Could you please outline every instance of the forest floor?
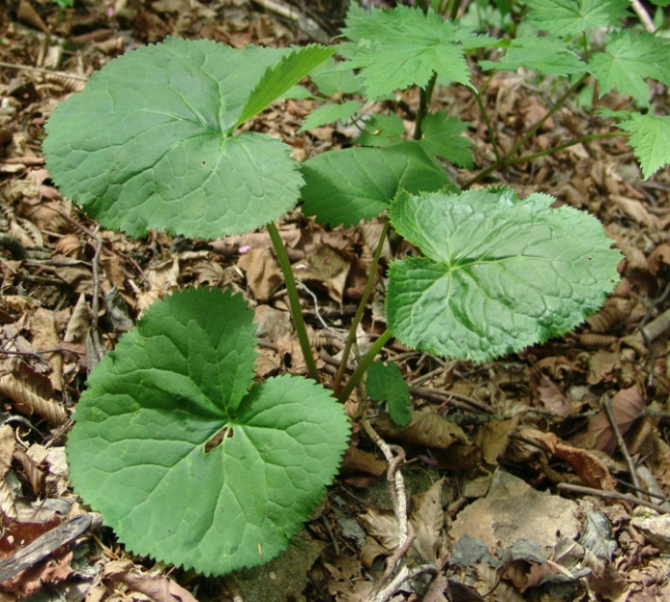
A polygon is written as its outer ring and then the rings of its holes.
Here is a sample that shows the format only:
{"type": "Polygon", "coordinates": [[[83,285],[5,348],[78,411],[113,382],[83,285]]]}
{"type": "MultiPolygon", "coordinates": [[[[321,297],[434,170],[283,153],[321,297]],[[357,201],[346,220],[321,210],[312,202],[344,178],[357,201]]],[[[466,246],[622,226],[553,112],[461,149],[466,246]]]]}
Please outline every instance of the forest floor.
{"type": "MultiPolygon", "coordinates": [[[[138,241],[100,228],[53,188],[41,152],[45,122],[60,101],[82,89],[89,75],[122,52],[169,37],[208,38],[241,48],[250,43],[278,46],[329,41],[338,27],[317,11],[301,12],[279,1],[142,0],[83,2],[64,10],[45,0],[17,0],[0,6],[0,363],[0,467],[1,473],[0,600],[83,600],[317,601],[358,602],[382,590],[381,600],[585,601],[638,602],[670,600],[670,503],[668,323],[664,313],[670,305],[670,175],[666,168],[645,182],[624,137],[594,141],[491,174],[485,182],[511,185],[521,197],[539,191],[598,216],[622,253],[621,282],[603,308],[574,333],[484,365],[440,359],[391,342],[382,355],[399,365],[411,387],[416,420],[409,429],[395,429],[373,405],[371,420],[383,438],[400,446],[405,457],[401,467],[415,540],[398,556],[398,530],[384,456],[357,423],[339,477],[288,552],[266,566],[222,578],[206,577],[128,554],[109,529],[89,520],[74,536],[58,531],[59,524],[89,511],[70,487],[65,452],[67,432],[94,356],[89,329],[96,326],[107,351],[155,299],[187,285],[233,287],[255,308],[263,352],[258,377],[289,371],[304,374],[269,238],[261,232],[209,242],[177,239],[155,232],[138,241]],[[57,547],[44,558],[19,555],[28,544],[50,534],[57,547]],[[407,565],[407,580],[384,585],[385,562],[395,559],[407,565]]],[[[302,300],[326,385],[362,291],[381,226],[380,220],[350,229],[327,229],[302,215],[298,207],[279,228],[295,266],[312,256],[330,259],[311,264],[302,300]]],[[[503,147],[509,148],[546,110],[549,92],[521,72],[494,76],[482,97],[503,147]]],[[[276,135],[292,146],[298,161],[351,141],[351,127],[340,125],[298,133],[302,118],[315,107],[312,100],[279,101],[255,120],[253,128],[276,135]]],[[[433,101],[472,125],[465,134],[474,142],[476,170],[452,170],[460,185],[494,161],[478,106],[466,88],[438,89],[433,101]]],[[[588,132],[595,122],[569,102],[526,144],[525,153],[537,152],[588,132]]],[[[362,348],[384,329],[382,273],[357,341],[362,348]]],[[[408,93],[397,105],[409,123],[418,99],[408,93]]],[[[346,406],[355,417],[367,401],[357,391],[346,406]]],[[[627,101],[611,97],[610,109],[627,101]]]]}

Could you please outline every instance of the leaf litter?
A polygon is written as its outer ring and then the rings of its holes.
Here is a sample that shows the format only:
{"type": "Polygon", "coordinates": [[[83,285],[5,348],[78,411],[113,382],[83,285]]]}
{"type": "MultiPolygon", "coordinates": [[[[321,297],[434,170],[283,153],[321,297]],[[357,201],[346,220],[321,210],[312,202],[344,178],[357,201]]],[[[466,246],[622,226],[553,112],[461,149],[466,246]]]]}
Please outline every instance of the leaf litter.
{"type": "MultiPolygon", "coordinates": [[[[443,361],[391,343],[383,359],[394,362],[413,386],[410,427],[397,429],[380,404],[371,418],[382,435],[407,450],[402,471],[411,502],[408,520],[415,537],[405,554],[411,567],[426,570],[394,594],[397,600],[483,599],[516,600],[542,593],[568,599],[630,600],[666,600],[669,544],[666,497],[670,491],[670,452],[665,431],[670,384],[665,367],[669,327],[661,321],[667,308],[668,249],[667,172],[641,183],[634,164],[612,140],[575,148],[537,163],[537,168],[507,173],[521,197],[535,191],[555,194],[561,203],[586,208],[602,220],[624,254],[622,281],[608,303],[573,335],[530,348],[517,356],[481,365],[443,361]],[[635,494],[618,435],[624,437],[646,496],[635,494]],[[604,396],[611,398],[613,424],[600,404],[604,396]]],[[[267,314],[261,343],[273,361],[256,371],[264,377],[296,369],[291,328],[280,280],[263,290],[265,271],[275,269],[268,243],[257,238],[178,242],[156,232],[137,242],[111,232],[100,231],[51,187],[39,148],[44,121],[60,99],[80,88],[86,76],[125,49],[173,35],[205,37],[240,47],[252,42],[283,45],[308,41],[292,21],[287,24],[243,1],[231,3],[221,18],[218,6],[207,2],[120,2],[110,11],[101,4],[79,13],[24,0],[16,12],[0,8],[5,44],[0,51],[2,62],[48,70],[3,69],[0,81],[0,191],[4,197],[1,230],[12,238],[1,241],[3,293],[0,303],[3,421],[0,431],[3,481],[0,498],[4,530],[0,566],[6,567],[22,548],[84,511],[70,490],[62,452],[69,416],[80,394],[95,350],[90,325],[98,324],[101,345],[106,351],[153,300],[189,284],[232,286],[256,305],[256,320],[267,314]],[[43,35],[47,30],[80,45],[81,53],[72,57],[43,35]]],[[[236,600],[300,599],[366,601],[398,546],[398,526],[385,477],[386,463],[355,423],[340,479],[284,560],[295,567],[290,578],[272,565],[245,578],[206,579],[127,555],[108,532],[88,533],[1,584],[4,599],[24,599],[49,587],[68,599],[236,600]]],[[[326,232],[296,212],[281,226],[291,258],[309,290],[303,297],[324,374],[329,371],[365,282],[366,266],[382,226],[377,223],[326,232]]],[[[483,98],[499,128],[499,145],[510,147],[518,134],[547,109],[523,74],[502,72],[493,77],[483,98]]],[[[347,130],[328,127],[308,135],[296,135],[311,102],[292,99],[258,117],[254,127],[285,139],[301,159],[340,144],[347,130]]],[[[471,126],[477,164],[492,160],[479,115],[461,89],[439,88],[436,96],[471,126]]],[[[586,125],[575,107],[547,122],[534,141],[536,151],[586,125]]],[[[374,336],[385,316],[369,312],[360,343],[374,336]]],[[[354,417],[362,399],[346,404],[354,417]]],[[[387,243],[384,259],[394,256],[387,243]]]]}

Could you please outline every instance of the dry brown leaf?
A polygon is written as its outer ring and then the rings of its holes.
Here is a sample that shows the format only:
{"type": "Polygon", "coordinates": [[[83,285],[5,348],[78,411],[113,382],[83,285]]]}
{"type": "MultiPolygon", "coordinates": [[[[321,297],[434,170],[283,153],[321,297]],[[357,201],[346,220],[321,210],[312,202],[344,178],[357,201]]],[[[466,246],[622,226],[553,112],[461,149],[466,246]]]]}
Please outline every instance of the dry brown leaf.
{"type": "Polygon", "coordinates": [[[445,450],[455,443],[467,443],[467,437],[460,427],[434,412],[424,412],[412,411],[409,426],[400,427],[392,422],[388,414],[381,414],[374,426],[381,436],[415,445],[425,446],[435,449],[445,450]]]}
{"type": "Polygon", "coordinates": [[[485,541],[492,554],[500,547],[508,550],[518,539],[526,539],[539,545],[547,556],[552,551],[559,535],[572,538],[577,537],[580,527],[578,518],[579,508],[575,502],[544,492],[537,492],[522,480],[498,469],[495,473],[487,496],[476,500],[467,506],[459,513],[450,530],[450,536],[457,541],[463,536],[478,537],[485,541]]]}
{"type": "Polygon", "coordinates": [[[273,294],[283,281],[282,273],[273,255],[272,251],[268,248],[253,248],[242,255],[238,261],[238,267],[242,269],[246,275],[247,283],[253,294],[255,299],[262,302],[269,300],[273,294]]]}
{"type": "Polygon", "coordinates": [[[393,552],[397,547],[399,542],[399,533],[398,522],[396,518],[393,514],[382,514],[374,508],[370,508],[365,512],[357,517],[358,522],[368,535],[376,540],[383,548],[389,552],[393,552]]]}
{"type": "Polygon", "coordinates": [[[349,447],[345,452],[340,469],[340,474],[347,475],[362,473],[369,474],[378,477],[384,474],[387,470],[387,466],[385,462],[376,458],[374,454],[365,451],[355,447],[349,447]]]}
{"type": "MultiPolygon", "coordinates": [[[[612,413],[621,433],[625,435],[646,405],[645,401],[638,386],[619,391],[610,402],[612,413]]],[[[616,439],[605,410],[601,409],[590,421],[587,429],[587,433],[595,435],[595,448],[612,455],[616,449],[617,445],[616,439]]]]}
{"type": "Polygon", "coordinates": [[[572,407],[569,401],[558,386],[546,375],[535,370],[531,371],[530,385],[537,400],[541,406],[552,412],[557,416],[564,416],[570,413],[572,407]]]}
{"type": "Polygon", "coordinates": [[[605,464],[593,454],[587,450],[567,445],[560,441],[554,433],[547,433],[534,429],[524,429],[520,432],[524,437],[532,440],[540,444],[549,452],[557,457],[562,459],[570,465],[583,483],[587,486],[612,492],[616,487],[616,483],[605,464]]]}
{"type": "Polygon", "coordinates": [[[427,491],[412,496],[412,511],[410,517],[410,521],[414,529],[416,536],[411,546],[411,552],[416,553],[422,562],[435,562],[441,555],[441,549],[442,542],[440,538],[444,525],[444,512],[442,504],[442,496],[443,480],[439,479],[427,491]]]}
{"type": "Polygon", "coordinates": [[[52,393],[51,383],[47,378],[35,372],[29,367],[22,364],[17,372],[0,377],[0,393],[8,397],[14,402],[14,406],[17,411],[29,416],[35,413],[44,418],[53,425],[63,424],[67,419],[67,414],[59,403],[50,398],[52,393]]]}
{"type": "Polygon", "coordinates": [[[665,266],[670,266],[670,244],[666,243],[660,244],[652,251],[647,260],[649,265],[649,268],[654,275],[658,275],[661,269],[665,266]]]}
{"type": "Polygon", "coordinates": [[[491,420],[486,424],[479,428],[475,437],[475,442],[481,451],[482,457],[488,464],[493,466],[497,465],[498,461],[504,454],[508,446],[510,436],[516,429],[518,425],[520,416],[517,414],[512,419],[504,420],[491,420]]]}
{"type": "Polygon", "coordinates": [[[32,344],[36,352],[49,362],[52,368],[50,373],[49,378],[54,389],[58,391],[62,391],[62,374],[63,362],[61,353],[57,351],[60,347],[60,339],[56,330],[55,316],[53,311],[42,308],[38,308],[32,315],[29,322],[29,328],[32,335],[32,344]]]}
{"type": "Polygon", "coordinates": [[[314,253],[306,256],[304,260],[293,266],[293,270],[297,280],[301,282],[314,282],[324,287],[330,297],[337,303],[341,303],[344,289],[351,266],[341,255],[329,246],[319,246],[314,253]]]}
{"type": "Polygon", "coordinates": [[[620,368],[620,354],[604,350],[600,350],[589,357],[589,371],[587,377],[587,382],[591,385],[595,385],[605,381],[609,382],[613,380],[617,370],[620,368]]]}
{"type": "Polygon", "coordinates": [[[160,574],[155,575],[143,574],[138,571],[131,560],[119,560],[108,562],[103,569],[103,573],[106,578],[123,583],[132,590],[141,592],[157,602],[198,602],[191,594],[171,579],[160,574]]]}

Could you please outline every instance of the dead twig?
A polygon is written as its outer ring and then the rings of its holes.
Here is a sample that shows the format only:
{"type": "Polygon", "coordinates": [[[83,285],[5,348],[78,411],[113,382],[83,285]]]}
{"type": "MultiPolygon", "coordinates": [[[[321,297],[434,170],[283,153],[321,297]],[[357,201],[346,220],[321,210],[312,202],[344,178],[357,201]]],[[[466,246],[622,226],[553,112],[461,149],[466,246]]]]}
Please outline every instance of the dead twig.
{"type": "Polygon", "coordinates": [[[604,396],[602,400],[602,405],[605,411],[615,436],[619,449],[624,457],[634,486],[638,497],[642,497],[640,492],[641,488],[634,463],[631,457],[624,439],[612,410],[610,400],[608,396],[604,396]]]}
{"type": "Polygon", "coordinates": [[[415,537],[415,532],[408,520],[406,491],[402,474],[399,468],[405,459],[405,450],[399,446],[390,445],[383,440],[365,417],[361,422],[362,427],[370,438],[381,450],[389,465],[387,477],[392,485],[391,489],[394,511],[398,524],[399,544],[394,554],[387,559],[387,566],[383,575],[377,584],[375,594],[370,598],[371,602],[384,602],[390,598],[401,584],[412,576],[412,572],[405,565],[405,556],[415,537]]]}
{"type": "Polygon", "coordinates": [[[617,500],[628,503],[632,505],[640,505],[654,510],[662,514],[668,513],[669,510],[658,504],[641,499],[636,496],[629,494],[624,494],[614,491],[608,491],[577,485],[566,483],[560,483],[557,488],[562,491],[568,491],[588,495],[592,495],[604,498],[617,500]]]}

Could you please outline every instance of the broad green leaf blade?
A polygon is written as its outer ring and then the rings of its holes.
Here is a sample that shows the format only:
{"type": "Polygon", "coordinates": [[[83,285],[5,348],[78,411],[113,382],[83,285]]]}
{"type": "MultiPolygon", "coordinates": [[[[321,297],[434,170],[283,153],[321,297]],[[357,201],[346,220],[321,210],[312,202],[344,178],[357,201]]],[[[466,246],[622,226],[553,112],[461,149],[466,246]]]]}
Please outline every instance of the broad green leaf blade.
{"type": "Polygon", "coordinates": [[[645,78],[651,77],[670,84],[670,43],[649,33],[625,30],[607,36],[605,52],[594,54],[589,64],[598,79],[601,96],[615,88],[622,94],[627,94],[644,104],[648,104],[651,92],[645,78]]]}
{"type": "Polygon", "coordinates": [[[352,100],[341,104],[331,103],[320,106],[306,117],[299,131],[306,131],[326,124],[335,122],[339,120],[346,121],[355,115],[362,108],[362,103],[356,100],[352,100]]]}
{"type": "Polygon", "coordinates": [[[485,60],[478,63],[484,69],[508,70],[515,71],[521,66],[543,73],[559,75],[568,75],[587,72],[588,67],[570,47],[563,41],[547,37],[521,37],[503,43],[506,50],[505,56],[497,62],[485,60]]]}
{"type": "Polygon", "coordinates": [[[647,179],[661,168],[670,163],[670,117],[638,114],[619,125],[620,128],[631,133],[628,141],[640,163],[645,179],[647,179]]]}
{"type": "Polygon", "coordinates": [[[246,232],[279,217],[295,204],[302,181],[295,162],[289,158],[290,148],[262,134],[246,133],[234,137],[230,135],[251,90],[269,66],[281,59],[281,50],[259,48],[236,50],[208,40],[195,41],[172,38],[161,44],[142,47],[110,62],[92,76],[84,91],[62,102],[49,119],[44,150],[50,174],[62,193],[79,204],[105,227],[122,230],[133,236],[143,236],[150,227],[194,237],[210,239],[226,234],[246,232]]]}
{"type": "Polygon", "coordinates": [[[405,381],[397,365],[391,362],[387,364],[379,361],[372,363],[367,373],[366,392],[369,397],[376,401],[387,401],[389,414],[393,422],[400,426],[406,426],[411,421],[411,415],[409,410],[411,403],[409,386],[405,381]]]}
{"type": "Polygon", "coordinates": [[[252,92],[237,122],[236,127],[241,125],[259,113],[276,100],[301,80],[314,68],[330,57],[335,53],[335,47],[325,47],[314,44],[294,51],[283,59],[276,65],[269,67],[252,92]]]}
{"type": "Polygon", "coordinates": [[[527,22],[553,34],[557,36],[575,36],[590,29],[620,25],[620,21],[630,15],[627,9],[629,4],[627,0],[525,0],[530,12],[527,22]]]}
{"type": "Polygon", "coordinates": [[[444,158],[461,167],[468,168],[473,168],[473,157],[470,148],[473,143],[467,138],[459,134],[466,130],[468,125],[455,117],[448,117],[446,110],[426,115],[421,127],[425,137],[419,142],[428,152],[440,157],[444,158]]]}
{"type": "Polygon", "coordinates": [[[464,85],[470,85],[469,71],[461,42],[468,39],[472,44],[475,38],[467,28],[459,28],[430,9],[426,13],[418,7],[407,7],[399,5],[390,11],[373,8],[368,12],[352,3],[346,18],[346,26],[341,33],[353,41],[338,46],[338,53],[350,60],[349,67],[361,69],[360,74],[367,87],[367,95],[371,98],[380,98],[399,89],[405,89],[412,85],[425,86],[434,72],[464,85]]]}
{"type": "Polygon", "coordinates": [[[342,64],[338,63],[331,57],[310,72],[310,78],[324,96],[331,96],[337,93],[344,94],[357,94],[361,93],[362,83],[361,78],[354,73],[352,69],[346,67],[342,64]]]}
{"type": "Polygon", "coordinates": [[[395,114],[381,114],[372,116],[366,123],[366,127],[356,139],[355,143],[363,146],[384,147],[399,143],[405,133],[405,127],[402,118],[395,114]]]}
{"type": "Polygon", "coordinates": [[[77,406],[67,448],[72,484],[86,502],[103,514],[105,522],[133,552],[216,576],[266,562],[281,552],[317,503],[334,476],[347,443],[349,428],[343,408],[322,386],[301,377],[282,376],[246,390],[252,382],[255,355],[252,316],[241,299],[216,290],[193,290],[172,295],[148,310],[133,331],[123,336],[114,351],[104,358],[89,380],[89,386],[77,406]]]}
{"type": "Polygon", "coordinates": [[[386,148],[355,148],[332,151],[318,155],[304,162],[301,167],[305,183],[302,192],[305,213],[316,216],[319,222],[335,226],[343,223],[345,227],[357,224],[361,219],[370,219],[384,212],[399,189],[415,192],[425,190],[436,190],[446,186],[453,186],[442,168],[416,142],[409,141],[386,148]]]}
{"type": "Polygon", "coordinates": [[[602,226],[594,217],[568,207],[551,209],[554,198],[543,194],[533,194],[520,201],[512,190],[470,190],[458,196],[438,192],[415,197],[404,193],[391,205],[390,220],[400,234],[421,249],[425,256],[409,258],[391,263],[387,301],[387,317],[390,328],[403,344],[446,357],[484,361],[519,350],[571,330],[599,307],[618,280],[617,265],[621,257],[619,252],[610,248],[612,241],[605,236],[602,226]]]}

